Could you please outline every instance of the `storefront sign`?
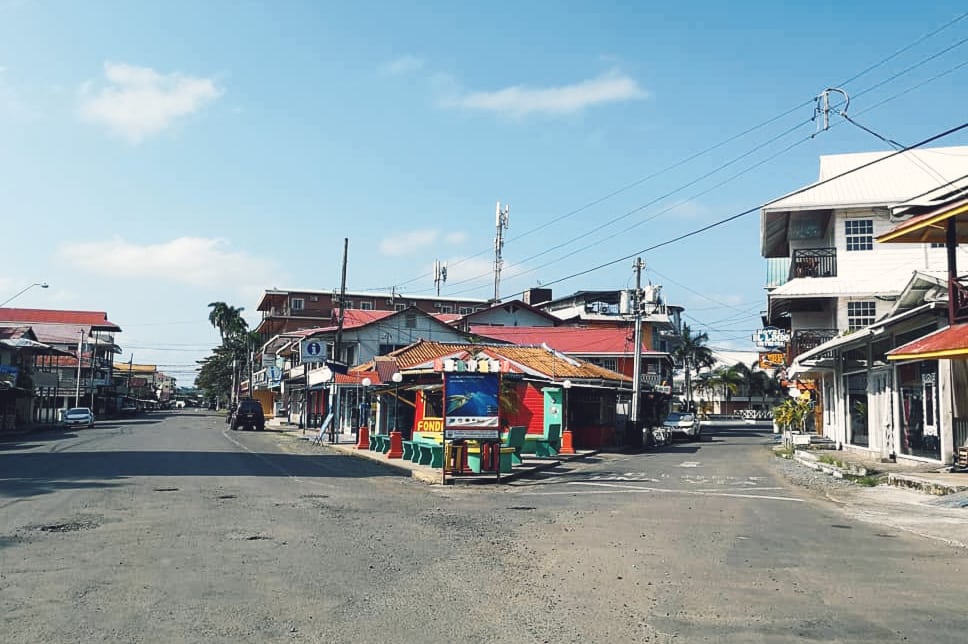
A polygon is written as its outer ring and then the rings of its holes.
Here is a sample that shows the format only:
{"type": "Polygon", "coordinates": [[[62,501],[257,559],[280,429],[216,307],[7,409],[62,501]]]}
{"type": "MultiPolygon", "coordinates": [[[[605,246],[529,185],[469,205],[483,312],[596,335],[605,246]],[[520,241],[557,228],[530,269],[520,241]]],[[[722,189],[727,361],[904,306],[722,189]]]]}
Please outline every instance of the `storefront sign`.
{"type": "Polygon", "coordinates": [[[752,340],[756,346],[762,349],[780,349],[785,347],[790,340],[790,334],[788,331],[774,327],[768,327],[757,331],[752,335],[752,340]]]}
{"type": "Polygon", "coordinates": [[[759,369],[773,369],[785,366],[785,354],[781,352],[761,352],[759,355],[759,369]]]}
{"type": "Polygon", "coordinates": [[[500,440],[499,429],[490,430],[486,429],[448,429],[443,433],[446,440],[488,440],[495,441],[500,440]]]}
{"type": "Polygon", "coordinates": [[[415,431],[420,432],[439,432],[443,431],[443,418],[426,418],[426,417],[417,421],[415,431]]]}

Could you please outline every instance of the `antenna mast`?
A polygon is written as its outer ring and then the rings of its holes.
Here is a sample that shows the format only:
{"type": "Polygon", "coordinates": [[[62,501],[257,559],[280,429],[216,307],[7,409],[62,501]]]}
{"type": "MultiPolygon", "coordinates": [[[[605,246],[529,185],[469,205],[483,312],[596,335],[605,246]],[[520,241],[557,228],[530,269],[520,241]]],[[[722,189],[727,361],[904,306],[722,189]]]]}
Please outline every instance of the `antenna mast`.
{"type": "Polygon", "coordinates": [[[447,267],[446,262],[440,262],[439,260],[435,260],[434,267],[434,281],[436,288],[436,294],[439,298],[441,284],[446,282],[447,276],[447,267]]]}
{"type": "Polygon", "coordinates": [[[504,243],[503,232],[509,225],[509,205],[505,204],[503,211],[500,202],[497,201],[496,212],[496,227],[495,250],[494,273],[494,292],[493,303],[500,303],[499,289],[500,291],[500,277],[503,264],[502,253],[504,243]]]}

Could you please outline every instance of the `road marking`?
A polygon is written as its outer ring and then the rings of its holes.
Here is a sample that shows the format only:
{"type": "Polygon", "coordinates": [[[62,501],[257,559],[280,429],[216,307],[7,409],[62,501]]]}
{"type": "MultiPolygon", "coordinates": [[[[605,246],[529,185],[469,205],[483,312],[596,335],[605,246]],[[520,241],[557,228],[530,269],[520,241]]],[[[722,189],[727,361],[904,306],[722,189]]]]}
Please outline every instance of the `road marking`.
{"type": "Polygon", "coordinates": [[[699,466],[701,464],[698,462],[691,461],[687,461],[680,464],[679,467],[694,468],[699,466]]]}
{"type": "Polygon", "coordinates": [[[644,487],[606,483],[574,481],[565,483],[568,485],[582,485],[609,488],[608,490],[584,491],[579,492],[571,491],[549,492],[521,492],[527,495],[568,495],[622,493],[658,493],[739,498],[787,501],[801,503],[803,499],[779,496],[722,492],[710,492],[695,490],[681,490],[662,488],[644,487]]]}

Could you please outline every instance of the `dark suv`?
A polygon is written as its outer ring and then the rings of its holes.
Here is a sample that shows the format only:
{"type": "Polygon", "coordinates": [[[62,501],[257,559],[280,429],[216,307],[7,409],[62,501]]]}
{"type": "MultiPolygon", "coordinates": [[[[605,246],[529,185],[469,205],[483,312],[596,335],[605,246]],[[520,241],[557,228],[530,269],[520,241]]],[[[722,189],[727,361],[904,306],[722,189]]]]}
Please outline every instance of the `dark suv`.
{"type": "Polygon", "coordinates": [[[233,431],[247,427],[261,431],[265,429],[265,419],[263,410],[260,402],[253,399],[244,399],[239,401],[238,406],[233,412],[231,418],[231,427],[233,431]]]}

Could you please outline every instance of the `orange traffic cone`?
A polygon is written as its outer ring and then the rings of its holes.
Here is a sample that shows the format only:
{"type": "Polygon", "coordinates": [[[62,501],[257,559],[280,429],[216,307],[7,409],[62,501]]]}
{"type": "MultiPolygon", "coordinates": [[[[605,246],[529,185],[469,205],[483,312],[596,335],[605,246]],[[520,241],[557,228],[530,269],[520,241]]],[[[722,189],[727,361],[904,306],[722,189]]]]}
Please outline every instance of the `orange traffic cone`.
{"type": "Polygon", "coordinates": [[[576,454],[572,440],[573,438],[571,429],[567,429],[562,432],[561,441],[561,449],[559,453],[563,455],[572,455],[576,454]]]}
{"type": "Polygon", "coordinates": [[[369,449],[369,431],[367,426],[365,424],[359,428],[358,438],[358,442],[356,446],[357,449],[369,449]]]}
{"type": "Polygon", "coordinates": [[[402,458],[403,454],[402,445],[402,433],[398,431],[393,431],[390,435],[390,448],[386,455],[387,459],[393,459],[402,458]]]}

